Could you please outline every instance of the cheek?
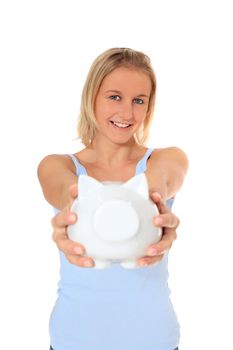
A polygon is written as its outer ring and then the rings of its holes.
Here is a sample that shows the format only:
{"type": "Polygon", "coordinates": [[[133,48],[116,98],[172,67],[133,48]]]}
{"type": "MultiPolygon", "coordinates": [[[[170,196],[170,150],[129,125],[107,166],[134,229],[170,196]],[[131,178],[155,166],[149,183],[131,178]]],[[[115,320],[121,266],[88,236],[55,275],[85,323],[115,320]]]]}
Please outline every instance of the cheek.
{"type": "Polygon", "coordinates": [[[143,107],[140,106],[140,108],[136,107],[134,111],[134,113],[135,119],[140,120],[144,120],[146,118],[148,109],[147,106],[143,107]]]}
{"type": "Polygon", "coordinates": [[[108,104],[102,104],[101,107],[96,109],[96,117],[99,117],[101,119],[105,119],[110,118],[114,115],[118,113],[118,111],[117,106],[111,106],[108,104]]]}

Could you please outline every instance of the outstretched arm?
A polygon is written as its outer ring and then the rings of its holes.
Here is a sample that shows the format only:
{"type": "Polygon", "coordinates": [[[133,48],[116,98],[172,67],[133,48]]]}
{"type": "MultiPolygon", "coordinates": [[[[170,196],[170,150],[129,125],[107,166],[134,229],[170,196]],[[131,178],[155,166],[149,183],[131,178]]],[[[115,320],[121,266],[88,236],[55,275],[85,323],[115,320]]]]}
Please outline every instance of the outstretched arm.
{"type": "Polygon", "coordinates": [[[170,198],[174,197],[181,187],[188,169],[188,159],[185,153],[180,149],[176,147],[169,147],[171,148],[158,149],[152,153],[148,168],[146,172],[150,193],[159,192],[161,196],[163,201],[170,198]]]}
{"type": "Polygon", "coordinates": [[[57,155],[55,154],[46,156],[40,163],[38,167],[38,176],[42,189],[44,195],[46,200],[52,205],[58,209],[63,209],[70,201],[70,196],[69,189],[72,184],[77,184],[78,180],[78,176],[76,174],[76,170],[72,161],[69,156],[63,155],[57,155]]]}
{"type": "MultiPolygon", "coordinates": [[[[173,197],[181,187],[188,169],[188,159],[184,152],[178,148],[174,147],[159,149],[152,153],[146,174],[149,185],[150,193],[157,191],[161,194],[163,200],[173,197]]],[[[49,155],[40,162],[38,169],[38,176],[45,198],[50,204],[59,209],[64,208],[70,201],[69,189],[72,184],[77,184],[78,178],[76,174],[76,170],[72,161],[67,155],[49,155]]]]}

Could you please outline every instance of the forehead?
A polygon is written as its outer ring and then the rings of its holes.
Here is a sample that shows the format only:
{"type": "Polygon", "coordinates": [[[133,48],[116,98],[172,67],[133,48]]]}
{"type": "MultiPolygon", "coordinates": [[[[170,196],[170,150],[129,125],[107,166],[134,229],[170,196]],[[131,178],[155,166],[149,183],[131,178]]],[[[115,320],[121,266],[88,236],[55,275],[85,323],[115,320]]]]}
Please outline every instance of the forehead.
{"type": "Polygon", "coordinates": [[[108,90],[112,89],[122,91],[122,92],[126,91],[130,91],[142,94],[150,94],[151,88],[151,82],[150,77],[146,73],[139,69],[129,68],[124,67],[120,67],[115,69],[104,78],[101,85],[101,90],[108,90]]]}

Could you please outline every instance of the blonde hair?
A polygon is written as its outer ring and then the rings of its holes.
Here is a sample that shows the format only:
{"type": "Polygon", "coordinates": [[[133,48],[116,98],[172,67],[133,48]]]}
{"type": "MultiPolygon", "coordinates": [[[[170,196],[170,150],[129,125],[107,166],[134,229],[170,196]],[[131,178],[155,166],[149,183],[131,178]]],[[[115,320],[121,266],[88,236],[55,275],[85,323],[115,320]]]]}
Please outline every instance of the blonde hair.
{"type": "Polygon", "coordinates": [[[140,128],[136,132],[134,136],[136,142],[142,145],[144,145],[149,135],[149,130],[152,120],[155,102],[156,82],[156,78],[148,56],[141,52],[126,48],[113,48],[104,52],[96,58],[91,66],[84,85],[82,93],[80,111],[77,129],[78,133],[78,137],[86,147],[91,143],[94,137],[96,130],[98,130],[98,125],[94,113],[94,107],[95,99],[101,84],[104,78],[115,69],[120,67],[124,67],[142,70],[145,73],[149,76],[152,86],[147,116],[140,128]]]}

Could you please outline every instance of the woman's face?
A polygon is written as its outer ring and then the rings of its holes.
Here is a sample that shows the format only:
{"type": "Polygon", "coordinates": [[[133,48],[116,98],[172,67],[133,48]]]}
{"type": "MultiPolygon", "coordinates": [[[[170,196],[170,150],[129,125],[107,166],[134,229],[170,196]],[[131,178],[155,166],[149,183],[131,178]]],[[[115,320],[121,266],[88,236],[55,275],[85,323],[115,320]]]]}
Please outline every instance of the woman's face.
{"type": "Polygon", "coordinates": [[[96,96],[94,108],[95,116],[99,126],[101,134],[115,142],[125,142],[132,137],[146,118],[149,105],[149,101],[151,92],[151,81],[148,75],[140,70],[122,67],[117,68],[106,76],[103,81],[96,96]],[[114,122],[118,123],[118,126],[113,123],[114,122]]]}

